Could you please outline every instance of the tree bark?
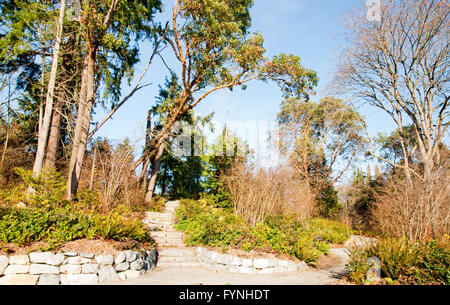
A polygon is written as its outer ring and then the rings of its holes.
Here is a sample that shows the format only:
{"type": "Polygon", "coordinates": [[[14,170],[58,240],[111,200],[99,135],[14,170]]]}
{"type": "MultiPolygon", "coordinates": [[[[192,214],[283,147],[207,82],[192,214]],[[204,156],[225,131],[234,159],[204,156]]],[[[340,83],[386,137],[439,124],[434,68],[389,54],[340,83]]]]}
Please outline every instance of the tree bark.
{"type": "Polygon", "coordinates": [[[54,97],[55,86],[58,69],[58,63],[60,52],[61,42],[63,29],[63,25],[65,10],[66,0],[61,0],[60,7],[59,18],[57,26],[55,42],[53,53],[52,63],[48,86],[46,100],[44,115],[42,119],[42,123],[41,128],[38,135],[38,145],[37,149],[36,156],[33,168],[33,175],[37,177],[40,173],[43,165],[49,134],[51,117],[52,117],[54,97]]]}
{"type": "Polygon", "coordinates": [[[159,173],[160,167],[161,162],[164,150],[165,150],[166,144],[164,141],[163,143],[161,143],[157,151],[157,153],[153,162],[152,163],[151,177],[150,178],[145,199],[146,203],[151,203],[153,196],[156,184],[156,181],[159,173]]]}
{"type": "Polygon", "coordinates": [[[148,189],[147,188],[147,183],[146,185],[148,167],[150,163],[151,159],[149,152],[150,152],[150,146],[152,138],[151,136],[152,132],[152,124],[151,119],[152,113],[150,109],[148,112],[146,129],[145,142],[143,155],[144,157],[142,170],[138,180],[140,184],[144,187],[144,190],[148,189]]]}
{"type": "Polygon", "coordinates": [[[78,115],[74,131],[72,151],[70,160],[66,195],[65,200],[71,200],[76,197],[79,182],[81,173],[81,169],[87,144],[90,122],[91,112],[92,114],[93,101],[95,98],[95,70],[96,48],[90,48],[88,53],[85,58],[85,66],[83,70],[80,94],[80,100],[78,110],[78,115]]]}
{"type": "Polygon", "coordinates": [[[60,94],[54,108],[50,130],[45,158],[43,167],[47,168],[56,169],[56,162],[58,153],[59,143],[61,133],[62,113],[61,114],[63,103],[62,97],[60,94]]]}

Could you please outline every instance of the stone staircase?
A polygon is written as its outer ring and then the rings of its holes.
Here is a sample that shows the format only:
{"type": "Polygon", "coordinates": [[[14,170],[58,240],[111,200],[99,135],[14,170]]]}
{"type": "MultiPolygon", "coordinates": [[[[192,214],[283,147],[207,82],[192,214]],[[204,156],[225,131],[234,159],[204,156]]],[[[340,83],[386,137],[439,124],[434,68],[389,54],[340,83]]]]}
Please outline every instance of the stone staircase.
{"type": "Polygon", "coordinates": [[[157,268],[161,268],[172,267],[176,268],[183,267],[195,267],[201,265],[196,253],[195,249],[186,247],[184,240],[184,233],[174,230],[175,220],[175,211],[179,206],[179,201],[168,201],[165,206],[164,212],[146,212],[146,216],[143,222],[150,228],[152,237],[153,237],[157,244],[158,255],[157,268]]]}

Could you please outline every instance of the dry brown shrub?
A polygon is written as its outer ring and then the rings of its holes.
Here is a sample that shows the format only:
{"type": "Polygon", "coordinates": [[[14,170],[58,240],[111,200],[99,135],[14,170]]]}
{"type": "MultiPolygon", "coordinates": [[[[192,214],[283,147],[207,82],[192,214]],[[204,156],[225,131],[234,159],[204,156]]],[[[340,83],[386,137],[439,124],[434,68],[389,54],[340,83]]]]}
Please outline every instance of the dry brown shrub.
{"type": "Polygon", "coordinates": [[[258,222],[263,221],[267,215],[292,214],[296,214],[301,221],[312,217],[315,211],[315,204],[313,199],[308,193],[308,189],[303,181],[296,175],[294,171],[288,168],[281,168],[269,170],[265,170],[261,169],[257,171],[244,165],[239,165],[232,168],[227,174],[224,179],[226,185],[230,192],[234,207],[235,214],[244,218],[249,224],[254,225],[258,222]]]}
{"type": "Polygon", "coordinates": [[[409,183],[403,178],[392,178],[388,180],[386,185],[376,196],[376,200],[372,212],[373,219],[380,230],[392,236],[401,237],[405,237],[411,240],[422,240],[430,238],[439,238],[450,232],[450,186],[448,182],[449,173],[448,169],[436,170],[432,180],[426,183],[419,178],[415,178],[409,183]]]}

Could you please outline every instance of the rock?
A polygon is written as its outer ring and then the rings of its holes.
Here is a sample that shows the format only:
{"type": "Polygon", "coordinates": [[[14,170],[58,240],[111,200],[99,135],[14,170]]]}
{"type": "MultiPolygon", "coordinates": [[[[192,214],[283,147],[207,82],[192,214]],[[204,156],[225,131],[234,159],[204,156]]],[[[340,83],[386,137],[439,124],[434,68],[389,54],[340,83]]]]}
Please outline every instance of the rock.
{"type": "Polygon", "coordinates": [[[133,270],[138,271],[142,269],[144,265],[144,263],[142,259],[138,259],[136,260],[130,264],[130,269],[133,270]]]}
{"type": "Polygon", "coordinates": [[[253,260],[251,259],[242,259],[242,266],[245,267],[252,267],[253,265],[253,260]]]}
{"type": "Polygon", "coordinates": [[[283,260],[278,260],[278,266],[283,267],[288,267],[289,263],[289,261],[283,260]]]}
{"type": "Polygon", "coordinates": [[[32,274],[36,275],[43,274],[59,274],[60,271],[58,267],[48,265],[44,264],[31,264],[30,266],[29,273],[32,274]]]}
{"type": "Polygon", "coordinates": [[[7,256],[3,255],[1,256],[0,257],[0,276],[3,275],[4,270],[5,270],[8,265],[9,261],[7,256]]]}
{"type": "Polygon", "coordinates": [[[120,279],[114,267],[110,266],[104,266],[100,268],[98,272],[100,282],[104,282],[108,281],[108,282],[112,281],[116,281],[120,279]]]}
{"type": "Polygon", "coordinates": [[[238,272],[240,273],[247,274],[257,273],[257,272],[254,268],[241,266],[241,267],[238,268],[238,272]]]}
{"type": "Polygon", "coordinates": [[[233,257],[233,259],[230,264],[233,266],[238,266],[242,265],[242,258],[238,257],[233,257]]]}
{"type": "Polygon", "coordinates": [[[29,273],[29,270],[30,266],[28,265],[8,265],[4,271],[5,276],[6,275],[11,274],[24,274],[29,273]]]}
{"type": "Polygon", "coordinates": [[[30,262],[33,263],[42,264],[46,264],[55,266],[59,266],[63,263],[64,259],[64,255],[60,254],[54,254],[50,252],[32,252],[29,254],[30,262]]]}
{"type": "Polygon", "coordinates": [[[156,249],[153,249],[150,253],[149,258],[150,256],[151,261],[152,261],[156,262],[158,255],[158,253],[156,249]]]}
{"type": "Polygon", "coordinates": [[[114,257],[111,255],[96,255],[95,258],[96,262],[101,265],[113,265],[114,261],[114,257]]]}
{"type": "Polygon", "coordinates": [[[147,271],[148,269],[152,270],[156,268],[156,260],[151,260],[153,261],[147,261],[148,263],[147,271]]]}
{"type": "Polygon", "coordinates": [[[96,274],[99,270],[99,264],[85,264],[83,265],[82,266],[82,273],[85,274],[96,274]]]}
{"type": "Polygon", "coordinates": [[[60,273],[65,274],[80,274],[82,271],[82,265],[75,265],[68,264],[60,266],[60,273]]]}
{"type": "Polygon", "coordinates": [[[81,253],[79,254],[81,257],[88,258],[94,258],[94,254],[90,253],[81,253]]]}
{"type": "Polygon", "coordinates": [[[239,266],[237,266],[227,265],[226,267],[225,265],[224,271],[227,272],[234,273],[238,273],[239,271],[239,266]]]}
{"type": "Polygon", "coordinates": [[[116,269],[117,272],[128,270],[130,268],[130,264],[127,262],[123,262],[123,263],[116,265],[115,269],[116,269]]]}
{"type": "Polygon", "coordinates": [[[29,258],[31,263],[46,264],[47,264],[53,255],[53,253],[49,252],[32,252],[30,253],[29,254],[29,258]]]}
{"type": "Polygon", "coordinates": [[[356,249],[363,248],[371,246],[376,246],[378,242],[378,240],[374,238],[366,237],[357,235],[353,235],[348,241],[344,243],[344,246],[351,249],[356,249]]]}
{"type": "Polygon", "coordinates": [[[27,207],[25,203],[21,202],[20,202],[15,206],[20,209],[25,209],[27,207]]]}
{"type": "Polygon", "coordinates": [[[289,261],[288,260],[287,271],[290,272],[297,271],[298,265],[296,263],[289,261]]]}
{"type": "Polygon", "coordinates": [[[138,257],[138,253],[130,251],[127,251],[126,254],[126,260],[127,262],[131,262],[135,261],[138,257]]]}
{"type": "Polygon", "coordinates": [[[64,252],[63,255],[70,257],[74,257],[78,255],[78,253],[76,252],[64,252]]]}
{"type": "Polygon", "coordinates": [[[29,263],[29,259],[28,255],[14,255],[9,257],[9,264],[20,265],[26,265],[29,263]]]}
{"type": "Polygon", "coordinates": [[[208,251],[207,253],[207,257],[213,261],[215,261],[216,258],[219,254],[215,252],[211,251],[208,251]]]}
{"type": "Polygon", "coordinates": [[[60,279],[59,275],[53,274],[43,274],[39,276],[39,280],[37,284],[38,285],[59,285],[60,283],[60,279]]]}
{"type": "Polygon", "coordinates": [[[278,264],[278,260],[274,259],[268,259],[268,262],[269,266],[267,267],[276,267],[280,266],[278,264]]]}
{"type": "Polygon", "coordinates": [[[126,253],[122,251],[122,252],[119,253],[116,257],[114,261],[115,264],[117,265],[126,261],[126,253]]]}
{"type": "Polygon", "coordinates": [[[0,285],[36,285],[36,284],[38,280],[38,276],[34,275],[24,274],[8,274],[1,278],[0,279],[0,285]]]}
{"type": "Polygon", "coordinates": [[[126,280],[126,272],[119,272],[118,275],[118,277],[122,280],[126,280]]]}
{"type": "Polygon", "coordinates": [[[61,266],[64,261],[65,258],[63,254],[54,254],[49,260],[47,263],[47,264],[55,266],[61,266]]]}
{"type": "Polygon", "coordinates": [[[75,256],[77,257],[69,257],[68,261],[67,259],[67,264],[76,265],[87,264],[92,262],[92,259],[86,258],[79,256],[75,256]]]}
{"type": "Polygon", "coordinates": [[[259,269],[266,268],[269,266],[269,263],[267,259],[254,259],[253,264],[254,267],[259,269]]]}
{"type": "Polygon", "coordinates": [[[231,261],[232,263],[234,257],[232,255],[220,254],[213,260],[218,263],[226,265],[231,264],[231,261]]]}
{"type": "Polygon", "coordinates": [[[94,274],[61,274],[60,276],[61,284],[64,285],[91,285],[96,284],[99,282],[99,278],[94,274]]]}
{"type": "Polygon", "coordinates": [[[298,265],[298,270],[301,271],[307,271],[309,269],[308,265],[304,262],[300,262],[298,265]]]}
{"type": "Polygon", "coordinates": [[[138,278],[140,276],[140,272],[136,270],[128,270],[124,272],[126,276],[127,279],[131,279],[138,278]]]}

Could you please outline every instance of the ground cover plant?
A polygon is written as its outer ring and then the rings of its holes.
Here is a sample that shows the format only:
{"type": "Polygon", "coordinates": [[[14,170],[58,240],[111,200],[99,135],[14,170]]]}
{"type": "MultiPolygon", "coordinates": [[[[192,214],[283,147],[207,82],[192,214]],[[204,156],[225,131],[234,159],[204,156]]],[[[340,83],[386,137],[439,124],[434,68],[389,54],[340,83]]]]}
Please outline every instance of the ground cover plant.
{"type": "Polygon", "coordinates": [[[328,252],[329,244],[342,243],[350,237],[352,232],[350,228],[343,224],[330,220],[314,218],[304,222],[298,221],[295,215],[289,216],[278,215],[274,216],[268,216],[262,221],[253,226],[245,222],[242,218],[235,215],[228,210],[208,206],[206,201],[182,200],[181,205],[176,214],[178,222],[176,228],[186,233],[186,242],[188,246],[196,246],[200,245],[214,247],[229,248],[236,248],[246,251],[254,250],[287,255],[304,261],[312,265],[316,264],[319,257],[328,252]]]}

